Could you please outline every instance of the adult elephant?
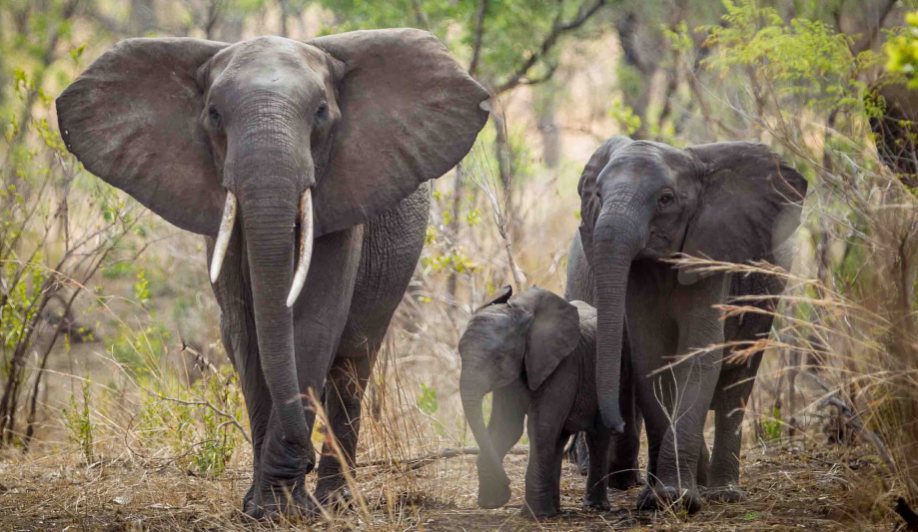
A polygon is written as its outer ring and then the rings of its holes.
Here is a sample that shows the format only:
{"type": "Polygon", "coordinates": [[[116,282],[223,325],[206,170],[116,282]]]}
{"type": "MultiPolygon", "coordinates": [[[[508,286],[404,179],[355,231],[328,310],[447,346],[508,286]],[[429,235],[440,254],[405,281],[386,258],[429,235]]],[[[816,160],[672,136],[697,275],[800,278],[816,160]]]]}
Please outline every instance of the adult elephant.
{"type": "Polygon", "coordinates": [[[640,508],[668,504],[680,498],[690,512],[700,509],[699,476],[706,476],[711,495],[735,501],[743,497],[738,485],[741,413],[750,393],[762,354],[753,344],[769,332],[773,317],[752,311],[723,321],[718,306],[730,298],[763,295],[765,299],[743,303],[765,308],[784,287],[783,279],[762,275],[735,275],[678,269],[661,260],[678,253],[735,263],[763,260],[790,267],[792,243],[807,185],[804,178],[763,145],[741,142],[701,145],[682,150],[667,145],[615,136],[597,150],[582,173],[578,188],[582,202],[582,224],[571,245],[568,269],[568,297],[582,299],[597,306],[597,386],[603,422],[623,434],[611,469],[633,467],[638,438],[637,412],[643,415],[649,441],[648,482],[638,501],[640,508]],[[743,362],[723,364],[723,349],[715,348],[679,361],[670,369],[654,374],[677,357],[726,342],[739,342],[733,349],[751,349],[755,352],[743,362]],[[709,407],[715,409],[715,441],[709,470],[702,432],[709,407]],[[630,399],[627,387],[634,385],[637,407],[621,403],[630,399]]]}
{"type": "MultiPolygon", "coordinates": [[[[443,175],[467,153],[488,116],[480,106],[489,94],[460,68],[446,49],[433,35],[415,29],[350,32],[303,42],[268,36],[231,45],[195,39],[134,39],[123,41],[95,61],[57,100],[60,130],[67,146],[89,171],[129,194],[174,225],[206,237],[211,280],[220,307],[223,342],[240,376],[250,419],[254,446],[254,481],[244,500],[245,513],[257,517],[271,513],[315,510],[304,490],[304,477],[316,464],[311,438],[314,412],[308,408],[307,393],[324,394],[330,425],[348,459],[353,460],[359,426],[361,394],[393,312],[402,297],[423,246],[429,200],[425,182],[443,175]]],[[[344,484],[338,460],[323,452],[315,498],[324,502],[344,484]]]]}

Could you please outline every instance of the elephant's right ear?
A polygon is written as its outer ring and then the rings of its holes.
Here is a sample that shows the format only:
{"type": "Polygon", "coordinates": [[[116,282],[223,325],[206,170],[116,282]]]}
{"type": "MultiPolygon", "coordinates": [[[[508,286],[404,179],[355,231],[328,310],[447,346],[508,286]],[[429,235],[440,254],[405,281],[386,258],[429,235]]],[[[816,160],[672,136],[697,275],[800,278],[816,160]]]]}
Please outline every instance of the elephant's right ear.
{"type": "Polygon", "coordinates": [[[607,140],[600,148],[596,150],[582,172],[578,185],[578,193],[581,198],[581,223],[580,228],[581,240],[589,265],[593,265],[592,255],[593,229],[600,212],[602,204],[598,192],[598,179],[601,172],[607,165],[615,152],[619,149],[633,142],[630,138],[624,136],[616,135],[607,140]]]}
{"type": "Polygon", "coordinates": [[[318,236],[363,223],[386,211],[418,189],[420,184],[439,177],[455,166],[468,152],[490,115],[483,105],[490,97],[489,93],[463,70],[440,41],[428,32],[411,29],[391,29],[352,32],[318,38],[307,43],[327,53],[336,79],[337,101],[341,116],[333,131],[333,141],[327,163],[316,184],[315,232],[318,236]]]}
{"type": "Polygon", "coordinates": [[[509,302],[511,306],[524,309],[533,315],[527,338],[527,348],[524,360],[529,388],[533,390],[538,389],[557,367],[564,358],[573,352],[580,339],[580,317],[577,307],[551,292],[534,286],[509,302]]]}
{"type": "Polygon", "coordinates": [[[217,234],[225,196],[215,165],[208,137],[199,122],[204,96],[195,79],[195,70],[228,44],[187,38],[174,39],[130,39],[121,42],[100,57],[58,97],[56,103],[60,132],[67,147],[91,173],[127,193],[175,226],[200,234],[217,234]]]}

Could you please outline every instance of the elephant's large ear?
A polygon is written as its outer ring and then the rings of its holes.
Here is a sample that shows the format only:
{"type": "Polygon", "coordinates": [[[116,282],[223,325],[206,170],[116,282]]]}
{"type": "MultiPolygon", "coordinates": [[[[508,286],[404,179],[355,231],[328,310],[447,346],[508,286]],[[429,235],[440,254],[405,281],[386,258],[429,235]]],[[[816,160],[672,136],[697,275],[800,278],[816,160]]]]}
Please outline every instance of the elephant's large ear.
{"type": "MultiPolygon", "coordinates": [[[[703,167],[701,201],[701,206],[688,228],[682,250],[687,255],[734,263],[743,263],[756,260],[773,260],[771,253],[794,233],[799,224],[802,205],[807,189],[807,180],[765,145],[745,142],[725,142],[692,147],[687,150],[696,156],[703,167]]],[[[685,269],[679,269],[679,280],[686,285],[695,282],[702,276],[685,269]]]]}
{"type": "Polygon", "coordinates": [[[592,266],[592,241],[593,229],[601,209],[601,202],[597,193],[599,176],[617,150],[633,142],[630,138],[617,135],[607,140],[592,156],[582,172],[578,186],[578,192],[581,198],[581,223],[580,227],[581,241],[588,261],[592,266]]]}
{"type": "Polygon", "coordinates": [[[564,358],[573,352],[580,339],[580,320],[577,308],[552,292],[534,286],[511,301],[509,305],[525,309],[533,315],[527,338],[527,347],[524,360],[528,383],[531,390],[539,388],[564,358]]]}
{"type": "Polygon", "coordinates": [[[195,80],[195,70],[228,44],[183,38],[179,39],[131,39],[123,41],[97,59],[84,73],[59,96],[56,103],[60,132],[67,147],[91,173],[127,193],[175,226],[200,234],[217,234],[225,196],[215,165],[207,134],[199,123],[204,97],[195,80]]]}
{"type": "Polygon", "coordinates": [[[416,190],[421,183],[441,176],[458,163],[471,148],[478,133],[486,123],[489,113],[480,105],[489,98],[489,93],[465,72],[441,43],[431,33],[410,29],[353,32],[318,38],[308,43],[328,53],[337,73],[337,98],[341,116],[333,134],[334,138],[324,175],[318,176],[315,195],[316,237],[362,223],[389,209],[416,190]]]}

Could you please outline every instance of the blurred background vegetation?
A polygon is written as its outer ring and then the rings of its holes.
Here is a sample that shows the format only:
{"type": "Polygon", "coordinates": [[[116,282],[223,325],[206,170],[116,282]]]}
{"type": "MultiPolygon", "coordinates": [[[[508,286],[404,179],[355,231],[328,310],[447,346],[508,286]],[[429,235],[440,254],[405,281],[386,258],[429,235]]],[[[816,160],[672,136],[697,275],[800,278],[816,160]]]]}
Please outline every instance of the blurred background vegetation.
{"type": "Polygon", "coordinates": [[[217,309],[206,275],[203,241],[156,218],[135,202],[87,173],[61,145],[52,99],[112,43],[128,37],[195,37],[230,42],[267,34],[302,40],[348,30],[408,26],[433,31],[492,94],[492,118],[465,162],[437,182],[424,255],[392,328],[367,401],[374,416],[383,416],[388,384],[399,381],[399,408],[416,411],[432,428],[422,449],[468,440],[459,408],[457,339],[471,310],[499,285],[538,285],[563,293],[567,247],[580,221],[576,182],[590,154],[609,136],[619,133],[681,146],[724,140],[764,141],[793,162],[811,182],[796,264],[749,411],[749,440],[760,443],[791,437],[848,443],[865,434],[890,479],[868,505],[897,487],[918,496],[914,415],[918,410],[916,287],[918,228],[914,175],[898,175],[882,165],[871,124],[884,117],[886,102],[873,96],[876,87],[907,80],[918,63],[915,29],[904,20],[917,0],[349,0],[0,0],[0,370],[0,445],[19,451],[33,444],[67,445],[89,463],[123,440],[140,456],[175,456],[201,474],[221,475],[246,433],[246,415],[220,344],[217,309]]]}

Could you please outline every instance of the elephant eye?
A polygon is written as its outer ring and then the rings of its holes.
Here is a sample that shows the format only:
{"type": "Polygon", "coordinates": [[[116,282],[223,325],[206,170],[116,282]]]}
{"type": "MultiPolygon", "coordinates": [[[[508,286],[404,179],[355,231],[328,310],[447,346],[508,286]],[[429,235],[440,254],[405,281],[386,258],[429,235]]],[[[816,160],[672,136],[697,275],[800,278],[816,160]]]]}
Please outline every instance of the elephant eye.
{"type": "Polygon", "coordinates": [[[221,116],[217,110],[215,106],[211,105],[208,109],[208,116],[212,124],[219,130],[222,126],[222,120],[221,116]]]}
{"type": "Polygon", "coordinates": [[[675,200],[675,195],[671,192],[667,191],[662,194],[658,200],[658,205],[663,208],[670,206],[675,200]]]}
{"type": "Polygon", "coordinates": [[[318,107],[315,113],[316,118],[320,120],[324,120],[328,118],[328,108],[327,104],[323,103],[318,106],[318,107]]]}

